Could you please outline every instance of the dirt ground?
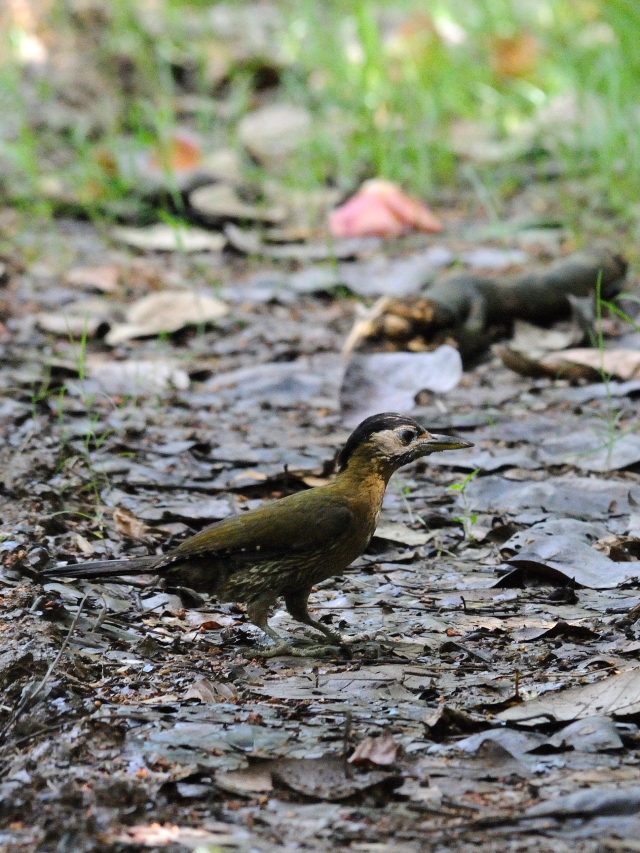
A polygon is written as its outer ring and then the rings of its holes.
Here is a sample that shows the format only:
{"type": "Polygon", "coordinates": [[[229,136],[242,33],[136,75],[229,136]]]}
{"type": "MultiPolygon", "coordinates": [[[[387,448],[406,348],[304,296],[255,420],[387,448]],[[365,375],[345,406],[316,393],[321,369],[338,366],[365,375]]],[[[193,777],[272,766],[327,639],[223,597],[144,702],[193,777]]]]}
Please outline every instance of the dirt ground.
{"type": "MultiPolygon", "coordinates": [[[[245,620],[243,609],[134,578],[130,583],[38,582],[34,573],[49,564],[158,552],[213,521],[327,480],[335,453],[349,434],[339,412],[340,350],[356,312],[354,298],[333,291],[301,295],[289,289],[282,266],[232,256],[127,254],[86,224],[59,219],[47,233],[16,235],[21,249],[7,259],[0,382],[2,565],[0,580],[0,847],[1,851],[232,850],[463,851],[636,851],[640,832],[640,701],[637,550],[640,455],[635,441],[638,383],[578,384],[517,376],[488,351],[468,367],[458,387],[444,395],[423,394],[413,415],[435,431],[451,430],[476,443],[472,450],[431,457],[402,470],[389,486],[379,530],[364,556],[340,576],[321,584],[310,599],[315,616],[347,633],[365,632],[371,638],[329,657],[260,659],[254,652],[267,640],[245,620]],[[107,346],[99,334],[85,345],[44,331],[39,320],[79,295],[64,279],[63,269],[115,264],[135,298],[180,282],[206,287],[213,271],[224,283],[217,293],[232,308],[216,325],[107,346]],[[129,388],[130,374],[97,380],[96,365],[165,359],[188,378],[163,388],[148,382],[129,388]],[[559,545],[553,553],[529,553],[545,537],[559,545]]],[[[298,639],[304,632],[279,608],[270,624],[298,639]]],[[[449,243],[454,252],[478,244],[459,237],[449,243]]],[[[424,237],[423,248],[443,238],[424,237]]]]}

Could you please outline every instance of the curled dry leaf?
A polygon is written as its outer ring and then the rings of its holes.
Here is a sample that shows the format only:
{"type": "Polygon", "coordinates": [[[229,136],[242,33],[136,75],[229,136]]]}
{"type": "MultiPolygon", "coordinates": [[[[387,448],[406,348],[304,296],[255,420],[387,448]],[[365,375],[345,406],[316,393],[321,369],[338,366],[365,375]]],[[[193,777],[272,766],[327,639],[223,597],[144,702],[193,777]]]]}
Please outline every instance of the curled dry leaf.
{"type": "Polygon", "coordinates": [[[113,308],[105,299],[96,296],[67,304],[57,312],[41,312],[35,315],[38,327],[44,331],[65,337],[79,338],[84,336],[94,337],[105,323],[111,323],[113,308]]]}
{"type": "Polygon", "coordinates": [[[245,115],[238,124],[237,132],[239,140],[251,155],[259,162],[269,166],[277,167],[297,150],[299,145],[309,134],[312,121],[310,113],[303,107],[284,103],[263,106],[245,115]]]}
{"type": "Polygon", "coordinates": [[[173,844],[179,839],[181,831],[180,826],[166,824],[153,823],[149,825],[133,826],[127,829],[126,835],[122,836],[126,843],[138,843],[148,845],[160,845],[173,844]]]}
{"type": "Polygon", "coordinates": [[[592,382],[600,381],[603,375],[625,381],[640,378],[640,351],[621,349],[602,351],[596,348],[576,348],[548,354],[538,359],[529,358],[521,352],[502,346],[497,346],[493,348],[507,367],[524,376],[557,378],[582,379],[592,382]]]}
{"type": "Polygon", "coordinates": [[[496,716],[499,720],[515,722],[524,725],[534,725],[542,720],[547,724],[552,721],[567,722],[594,716],[612,715],[619,716],[631,716],[640,712],[640,669],[635,668],[589,684],[577,686],[552,694],[547,694],[502,711],[496,716]]]}
{"type": "Polygon", "coordinates": [[[379,737],[366,737],[356,748],[353,754],[348,758],[349,763],[360,764],[368,763],[383,766],[389,766],[394,764],[396,760],[398,752],[398,745],[390,734],[384,734],[379,737]]]}
{"type": "Polygon", "coordinates": [[[212,219],[231,219],[248,220],[269,223],[281,223],[287,216],[286,210],[281,206],[262,204],[252,204],[245,201],[239,196],[235,188],[225,183],[220,183],[203,186],[193,191],[189,196],[190,205],[201,215],[212,219]]]}
{"type": "Polygon", "coordinates": [[[607,786],[597,785],[562,796],[555,796],[529,807],[525,812],[526,817],[535,818],[555,816],[562,817],[579,816],[582,823],[591,817],[602,816],[606,819],[619,821],[640,811],[640,786],[626,784],[619,790],[613,790],[607,786]]]}
{"type": "Polygon", "coordinates": [[[435,215],[421,201],[406,194],[393,182],[380,179],[365,182],[357,193],[348,201],[330,214],[330,230],[334,237],[355,237],[376,236],[386,238],[396,238],[408,231],[414,230],[437,233],[442,231],[442,225],[435,215]]]}
{"type": "Polygon", "coordinates": [[[161,293],[152,294],[132,304],[128,310],[125,323],[113,326],[105,341],[112,346],[134,338],[176,331],[188,325],[198,325],[218,320],[229,312],[227,306],[218,299],[189,291],[168,291],[161,293]]]}
{"type": "Polygon", "coordinates": [[[386,522],[378,525],[374,533],[375,537],[409,546],[419,546],[427,543],[435,535],[435,531],[427,531],[415,530],[399,522],[386,522]]]}
{"type": "Polygon", "coordinates": [[[115,507],[113,513],[113,518],[116,531],[122,535],[135,539],[144,539],[149,529],[147,524],[136,516],[132,511],[122,507],[115,507]]]}
{"type": "Polygon", "coordinates": [[[356,424],[365,417],[380,411],[410,411],[415,405],[415,397],[421,390],[429,390],[435,393],[443,393],[455,387],[462,377],[462,361],[458,350],[448,345],[443,345],[433,352],[409,353],[405,352],[389,353],[358,354],[352,358],[346,369],[340,393],[340,403],[346,425],[356,424]]]}
{"type": "MultiPolygon", "coordinates": [[[[122,844],[152,847],[164,847],[170,845],[178,845],[194,850],[218,851],[222,846],[236,848],[239,844],[238,837],[230,832],[213,832],[200,828],[184,827],[168,824],[153,823],[149,825],[137,825],[126,827],[121,831],[108,837],[108,842],[114,841],[122,844]]],[[[235,831],[235,827],[228,826],[230,830],[235,831]]]]}
{"type": "Polygon", "coordinates": [[[510,343],[509,348],[523,354],[529,359],[543,358],[547,353],[563,350],[582,341],[585,333],[575,325],[568,329],[548,329],[517,319],[514,323],[514,333],[510,343]]]}
{"type": "Polygon", "coordinates": [[[211,681],[205,678],[199,678],[189,687],[184,696],[183,701],[195,699],[203,703],[210,703],[218,701],[218,696],[214,686],[211,681]]]}
{"type": "Polygon", "coordinates": [[[623,742],[617,730],[614,722],[610,717],[596,715],[571,723],[549,739],[548,744],[553,747],[559,748],[568,747],[584,752],[604,752],[623,749],[623,742]]]}
{"type": "Polygon", "coordinates": [[[215,778],[216,786],[222,790],[230,793],[243,795],[264,794],[273,791],[273,785],[269,766],[254,765],[247,768],[233,771],[221,771],[216,773],[215,778]]]}
{"type": "Polygon", "coordinates": [[[578,348],[565,351],[555,357],[550,356],[543,361],[553,364],[554,360],[561,365],[565,361],[574,364],[580,364],[592,368],[599,373],[599,379],[602,373],[624,380],[628,380],[640,378],[640,351],[628,349],[619,349],[602,351],[595,348],[578,348]]]}
{"type": "Polygon", "coordinates": [[[372,770],[366,773],[347,773],[344,759],[336,755],[326,755],[318,758],[298,758],[280,759],[272,764],[272,778],[274,782],[316,800],[340,801],[352,796],[356,793],[373,788],[379,788],[389,791],[402,785],[402,777],[398,774],[377,770],[372,770]]]}
{"type": "Polygon", "coordinates": [[[65,276],[65,282],[69,285],[80,288],[93,289],[106,293],[115,293],[118,289],[119,269],[117,265],[112,264],[95,267],[78,267],[68,270],[65,276]]]}
{"type": "Polygon", "coordinates": [[[624,536],[610,535],[598,540],[593,546],[594,550],[601,552],[615,562],[637,562],[640,558],[640,537],[633,535],[624,536]]]}
{"type": "Polygon", "coordinates": [[[191,131],[185,128],[177,128],[164,146],[156,146],[145,164],[149,172],[172,172],[179,173],[192,172],[201,165],[203,155],[201,143],[191,131]]]}
{"type": "Polygon", "coordinates": [[[205,252],[204,251],[218,252],[224,247],[226,240],[224,236],[218,233],[212,233],[201,229],[170,225],[162,223],[139,228],[131,227],[115,227],[110,231],[114,239],[134,248],[151,251],[205,252]]]}
{"type": "Polygon", "coordinates": [[[578,537],[569,535],[543,536],[535,536],[517,555],[508,559],[508,563],[515,567],[515,571],[503,576],[496,582],[496,586],[515,586],[525,578],[536,578],[549,579],[563,585],[569,583],[592,589],[612,589],[628,580],[638,577],[638,564],[616,563],[604,554],[594,549],[578,537]]]}
{"type": "Polygon", "coordinates": [[[133,396],[143,396],[156,394],[171,388],[186,390],[190,384],[189,374],[173,359],[148,359],[102,362],[92,359],[87,359],[87,376],[96,382],[107,394],[133,396]]]}
{"type": "Polygon", "coordinates": [[[74,537],[76,545],[83,555],[88,556],[92,556],[95,552],[93,547],[91,543],[85,537],[78,533],[76,533],[74,537]]]}

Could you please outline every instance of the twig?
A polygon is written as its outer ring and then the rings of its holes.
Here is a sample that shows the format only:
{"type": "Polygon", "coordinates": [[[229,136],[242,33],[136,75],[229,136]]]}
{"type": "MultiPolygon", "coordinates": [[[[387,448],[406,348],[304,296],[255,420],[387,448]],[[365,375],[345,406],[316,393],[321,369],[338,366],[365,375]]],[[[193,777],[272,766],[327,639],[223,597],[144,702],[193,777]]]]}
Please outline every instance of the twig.
{"type": "MultiPolygon", "coordinates": [[[[41,681],[33,691],[26,690],[23,696],[17,706],[12,716],[0,732],[0,741],[4,739],[10,728],[14,726],[19,716],[29,702],[34,700],[42,690],[51,676],[67,646],[75,629],[83,608],[88,596],[86,592],[79,604],[77,612],[74,617],[68,632],[55,658],[49,666],[41,681]]],[[[0,751],[7,747],[9,743],[5,742],[4,744],[0,744],[0,751]]]]}

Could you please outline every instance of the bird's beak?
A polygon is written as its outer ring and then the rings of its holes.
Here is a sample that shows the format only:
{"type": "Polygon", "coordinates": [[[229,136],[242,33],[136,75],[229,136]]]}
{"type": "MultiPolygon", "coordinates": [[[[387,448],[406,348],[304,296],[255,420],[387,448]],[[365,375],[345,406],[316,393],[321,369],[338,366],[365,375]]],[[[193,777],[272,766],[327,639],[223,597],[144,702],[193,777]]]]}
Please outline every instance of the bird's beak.
{"type": "Polygon", "coordinates": [[[452,436],[433,434],[429,434],[429,436],[424,438],[424,442],[423,446],[430,452],[459,449],[473,447],[474,444],[456,436],[452,436]]]}

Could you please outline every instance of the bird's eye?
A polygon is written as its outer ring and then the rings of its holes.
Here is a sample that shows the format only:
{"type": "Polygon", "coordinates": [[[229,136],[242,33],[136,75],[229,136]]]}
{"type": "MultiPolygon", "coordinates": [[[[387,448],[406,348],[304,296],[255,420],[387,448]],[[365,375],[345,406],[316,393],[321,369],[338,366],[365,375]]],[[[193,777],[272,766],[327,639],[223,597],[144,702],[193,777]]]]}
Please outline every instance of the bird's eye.
{"type": "Polygon", "coordinates": [[[405,428],[397,430],[397,434],[403,443],[408,445],[410,443],[416,438],[417,434],[416,430],[411,428],[405,428]]]}

